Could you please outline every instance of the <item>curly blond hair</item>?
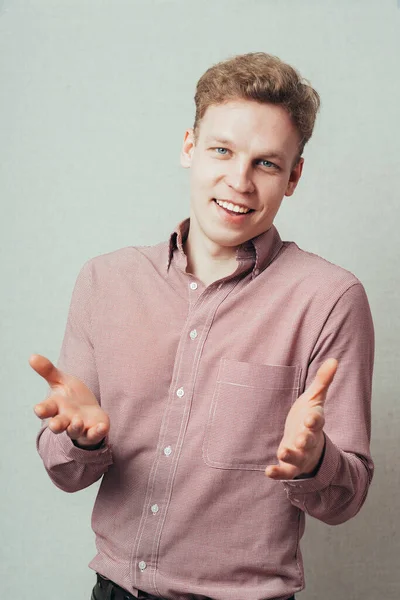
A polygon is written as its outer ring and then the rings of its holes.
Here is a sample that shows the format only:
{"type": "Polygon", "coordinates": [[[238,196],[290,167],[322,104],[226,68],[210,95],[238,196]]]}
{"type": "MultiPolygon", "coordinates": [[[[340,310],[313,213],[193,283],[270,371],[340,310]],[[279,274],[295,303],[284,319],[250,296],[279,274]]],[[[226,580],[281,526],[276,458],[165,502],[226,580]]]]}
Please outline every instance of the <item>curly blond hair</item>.
{"type": "Polygon", "coordinates": [[[195,96],[196,114],[193,128],[195,140],[197,140],[200,123],[208,107],[239,99],[251,100],[262,103],[268,103],[280,105],[286,109],[299,133],[300,138],[298,159],[302,155],[305,144],[311,139],[317,113],[320,106],[320,96],[307,80],[303,79],[297,70],[277,57],[263,52],[254,52],[235,56],[212,66],[202,75],[197,84],[195,96]]]}

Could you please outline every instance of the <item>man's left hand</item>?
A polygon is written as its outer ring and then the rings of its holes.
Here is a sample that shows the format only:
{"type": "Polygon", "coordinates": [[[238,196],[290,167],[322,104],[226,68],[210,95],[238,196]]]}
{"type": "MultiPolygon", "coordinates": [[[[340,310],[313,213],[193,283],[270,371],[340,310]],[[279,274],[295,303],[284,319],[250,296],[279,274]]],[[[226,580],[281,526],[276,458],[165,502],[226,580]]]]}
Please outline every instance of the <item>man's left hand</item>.
{"type": "Polygon", "coordinates": [[[324,404],[327,392],[336,372],[338,364],[336,359],[330,358],[324,362],[318,370],[314,380],[304,393],[295,401],[290,410],[286,419],[284,434],[277,452],[278,465],[271,465],[267,467],[265,472],[268,477],[279,480],[287,480],[302,476],[311,476],[320,462],[324,448],[325,440],[323,429],[325,421],[324,416],[324,404]]]}

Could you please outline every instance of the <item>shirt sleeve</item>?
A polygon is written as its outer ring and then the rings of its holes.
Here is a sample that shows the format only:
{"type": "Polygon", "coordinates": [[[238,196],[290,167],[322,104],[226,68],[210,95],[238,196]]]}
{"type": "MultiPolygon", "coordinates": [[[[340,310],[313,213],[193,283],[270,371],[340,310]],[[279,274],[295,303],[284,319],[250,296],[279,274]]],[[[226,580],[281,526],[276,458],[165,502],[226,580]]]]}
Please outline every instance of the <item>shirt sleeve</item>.
{"type": "Polygon", "coordinates": [[[322,463],[314,477],[282,482],[291,503],[313,517],[332,525],[343,523],[358,513],[364,502],[373,476],[373,464],[370,453],[371,415],[371,397],[374,354],[374,330],[369,304],[363,287],[359,282],[352,285],[338,300],[326,320],[314,349],[308,369],[305,388],[311,384],[319,367],[328,358],[337,358],[338,368],[333,381],[329,388],[325,403],[325,448],[322,463]]]}
{"type": "MultiPolygon", "coordinates": [[[[57,364],[60,369],[80,379],[93,393],[101,405],[100,392],[91,333],[91,324],[95,297],[93,288],[92,261],[88,261],[80,271],[72,295],[65,333],[59,359],[57,364]]],[[[107,439],[99,449],[93,450],[87,450],[76,447],[66,433],[55,434],[44,424],[37,437],[37,450],[51,479],[56,486],[67,492],[73,492],[87,487],[99,479],[107,470],[112,463],[112,452],[107,439]]]]}

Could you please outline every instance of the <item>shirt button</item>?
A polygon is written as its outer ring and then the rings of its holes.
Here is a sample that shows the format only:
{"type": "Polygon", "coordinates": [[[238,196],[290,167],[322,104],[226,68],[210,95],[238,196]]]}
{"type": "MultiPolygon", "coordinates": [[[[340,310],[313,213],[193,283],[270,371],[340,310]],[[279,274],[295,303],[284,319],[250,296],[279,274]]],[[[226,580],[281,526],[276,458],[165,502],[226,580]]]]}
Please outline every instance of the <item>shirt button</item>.
{"type": "Polygon", "coordinates": [[[190,289],[192,290],[196,290],[198,286],[199,285],[195,282],[191,282],[190,285],[190,289]]]}
{"type": "Polygon", "coordinates": [[[159,506],[156,504],[155,504],[151,506],[151,510],[153,514],[156,514],[159,510],[159,506]]]}
{"type": "Polygon", "coordinates": [[[171,452],[172,454],[172,450],[171,446],[168,446],[164,448],[164,453],[166,456],[170,456],[171,452]]]}
{"type": "Polygon", "coordinates": [[[138,565],[139,569],[143,572],[146,569],[147,565],[145,561],[140,561],[138,565]]]}
{"type": "Polygon", "coordinates": [[[196,338],[198,334],[196,329],[195,329],[191,331],[190,334],[189,333],[191,339],[194,340],[196,338]]]}
{"type": "Polygon", "coordinates": [[[179,398],[183,397],[184,393],[184,392],[183,388],[179,388],[176,393],[179,398]]]}

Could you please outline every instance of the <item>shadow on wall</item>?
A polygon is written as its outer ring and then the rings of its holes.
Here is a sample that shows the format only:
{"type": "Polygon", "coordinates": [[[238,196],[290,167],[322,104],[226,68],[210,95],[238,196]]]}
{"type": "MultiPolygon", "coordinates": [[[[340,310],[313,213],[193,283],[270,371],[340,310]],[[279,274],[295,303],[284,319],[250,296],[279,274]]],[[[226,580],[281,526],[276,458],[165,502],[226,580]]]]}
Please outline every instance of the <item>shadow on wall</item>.
{"type": "Polygon", "coordinates": [[[13,0],[0,0],[0,16],[5,12],[6,12],[12,1],[13,0]]]}
{"type": "Polygon", "coordinates": [[[356,517],[341,525],[330,527],[311,518],[307,519],[306,531],[302,545],[305,568],[306,591],[299,595],[299,600],[317,600],[322,597],[328,600],[340,597],[348,600],[382,598],[393,599],[398,597],[398,558],[400,551],[400,541],[395,531],[400,505],[398,498],[400,479],[398,464],[390,459],[397,444],[398,434],[395,427],[383,430],[383,424],[377,422],[371,448],[375,466],[375,473],[366,503],[356,517]],[[388,503],[388,499],[392,497],[393,501],[388,503]],[[386,507],[382,515],[382,506],[386,507]]]}

